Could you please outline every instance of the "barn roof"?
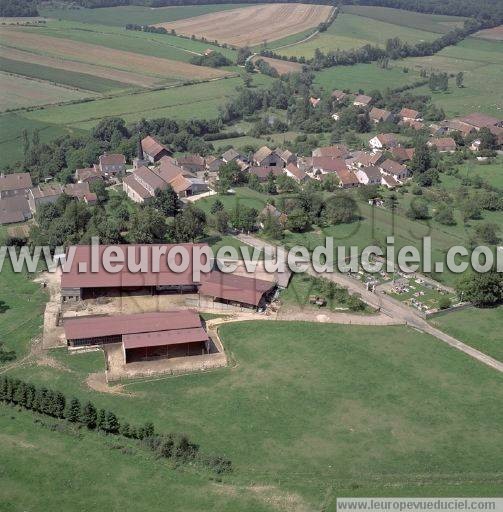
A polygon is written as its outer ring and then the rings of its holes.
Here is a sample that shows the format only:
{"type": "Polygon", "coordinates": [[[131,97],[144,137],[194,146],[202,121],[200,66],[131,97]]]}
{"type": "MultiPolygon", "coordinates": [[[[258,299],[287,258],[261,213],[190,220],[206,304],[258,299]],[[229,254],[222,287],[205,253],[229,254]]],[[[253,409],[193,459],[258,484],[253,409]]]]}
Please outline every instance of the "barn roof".
{"type": "MultiPolygon", "coordinates": [[[[167,257],[174,248],[185,248],[191,257],[193,248],[197,246],[201,247],[207,244],[138,244],[109,246],[100,244],[97,249],[96,266],[96,272],[91,272],[92,246],[88,245],[73,246],[75,253],[72,261],[66,262],[72,266],[68,272],[63,271],[61,281],[61,288],[102,288],[191,285],[197,284],[193,277],[193,260],[190,256],[188,268],[181,272],[175,272],[168,267],[167,257]],[[113,247],[117,249],[121,249],[124,255],[124,264],[120,272],[110,273],[103,266],[103,254],[107,247],[113,247]],[[130,272],[129,267],[140,260],[142,253],[147,255],[142,259],[148,262],[147,272],[130,272]],[[153,253],[153,249],[160,250],[166,249],[165,255],[158,257],[153,253]],[[159,262],[158,272],[152,268],[152,261],[159,262]],[[85,263],[85,270],[80,266],[85,263]]],[[[176,265],[182,261],[179,254],[175,259],[176,265]]]]}
{"type": "Polygon", "coordinates": [[[164,151],[169,151],[165,146],[160,143],[154,138],[150,136],[146,136],[141,142],[142,150],[147,154],[153,158],[155,158],[164,151]]]}
{"type": "Polygon", "coordinates": [[[0,191],[6,191],[22,189],[28,189],[32,187],[32,182],[31,177],[29,173],[21,173],[3,174],[3,172],[0,176],[0,191]]]}
{"type": "Polygon", "coordinates": [[[153,312],[123,315],[107,316],[87,316],[65,319],[63,324],[66,338],[71,340],[75,339],[92,338],[106,336],[136,334],[172,330],[176,330],[197,328],[201,328],[201,320],[199,316],[195,311],[189,310],[153,312]]]}
{"type": "Polygon", "coordinates": [[[199,290],[200,294],[226,300],[238,302],[250,305],[258,306],[262,299],[263,295],[274,287],[273,283],[263,280],[215,271],[212,271],[204,280],[199,290]]]}
{"type": "Polygon", "coordinates": [[[172,345],[199,342],[203,342],[209,340],[208,333],[201,327],[194,327],[196,328],[176,329],[136,334],[125,334],[122,339],[123,345],[126,350],[130,349],[148,347],[172,345]]]}

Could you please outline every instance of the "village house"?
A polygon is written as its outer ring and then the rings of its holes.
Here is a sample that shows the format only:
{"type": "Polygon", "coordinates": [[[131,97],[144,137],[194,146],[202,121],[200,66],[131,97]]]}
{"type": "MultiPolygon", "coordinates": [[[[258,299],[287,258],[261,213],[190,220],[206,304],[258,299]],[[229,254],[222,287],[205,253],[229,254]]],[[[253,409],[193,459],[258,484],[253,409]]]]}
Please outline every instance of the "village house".
{"type": "Polygon", "coordinates": [[[357,187],[361,184],[360,183],[356,175],[351,170],[347,169],[338,169],[335,173],[339,181],[339,187],[346,189],[357,187]]]}
{"type": "Polygon", "coordinates": [[[432,124],[430,127],[430,134],[436,137],[438,137],[454,132],[458,132],[463,136],[461,137],[466,137],[472,133],[473,133],[477,130],[472,126],[455,119],[451,120],[446,120],[442,121],[437,125],[432,124]]]}
{"type": "Polygon", "coordinates": [[[403,121],[419,121],[421,120],[421,116],[419,112],[415,110],[407,108],[402,108],[400,112],[398,114],[399,119],[403,121]]]}
{"type": "Polygon", "coordinates": [[[363,107],[367,107],[372,103],[373,99],[372,97],[362,94],[360,94],[355,97],[353,104],[355,106],[363,107]]]}
{"type": "Polygon", "coordinates": [[[69,196],[75,198],[79,200],[84,200],[84,196],[91,194],[89,183],[85,182],[86,183],[74,183],[66,184],[63,189],[64,193],[69,196]]]}
{"type": "Polygon", "coordinates": [[[120,154],[109,154],[105,153],[99,157],[99,162],[97,166],[102,175],[107,176],[123,176],[125,172],[125,168],[126,160],[124,155],[120,154]]]}
{"type": "Polygon", "coordinates": [[[354,168],[372,166],[378,166],[381,162],[385,160],[383,152],[377,150],[373,152],[361,151],[355,151],[351,153],[351,157],[345,160],[347,165],[354,168]]]}
{"type": "Polygon", "coordinates": [[[399,122],[399,126],[403,126],[411,128],[417,131],[421,130],[425,128],[425,124],[422,121],[409,119],[407,120],[403,120],[399,122]]]}
{"type": "Polygon", "coordinates": [[[386,110],[374,107],[370,110],[369,116],[371,121],[375,123],[376,124],[383,122],[387,122],[392,121],[393,117],[392,113],[386,110]]]}
{"type": "Polygon", "coordinates": [[[285,150],[283,151],[279,151],[279,154],[284,163],[284,165],[287,165],[291,163],[295,163],[297,159],[296,155],[290,151],[289,150],[285,150]]]}
{"type": "Polygon", "coordinates": [[[393,189],[399,186],[400,184],[392,175],[384,174],[382,174],[381,179],[381,184],[385,186],[389,189],[393,189]]]}
{"type": "Polygon", "coordinates": [[[14,196],[0,198],[0,225],[5,224],[24,222],[32,217],[32,213],[26,196],[22,195],[16,195],[14,196]]]}
{"type": "Polygon", "coordinates": [[[403,163],[412,159],[415,152],[415,148],[406,148],[402,146],[397,146],[399,147],[392,148],[390,151],[393,157],[393,159],[400,163],[403,163]]]}
{"type": "Polygon", "coordinates": [[[399,145],[398,141],[395,135],[391,133],[387,133],[385,134],[379,134],[374,137],[370,139],[369,144],[372,149],[391,149],[399,145]]]}
{"type": "Polygon", "coordinates": [[[281,155],[282,152],[278,150],[272,150],[266,146],[261,146],[253,155],[252,160],[255,166],[266,167],[283,167],[284,163],[283,159],[281,155]]]}
{"type": "Polygon", "coordinates": [[[96,181],[103,180],[103,175],[101,171],[97,165],[96,167],[88,168],[76,169],[74,177],[77,183],[90,183],[96,181]]]}
{"type": "Polygon", "coordinates": [[[271,167],[265,166],[253,166],[249,168],[249,173],[256,176],[260,182],[266,182],[271,174],[275,177],[277,177],[283,174],[283,168],[275,166],[271,167]]]}
{"type": "Polygon", "coordinates": [[[98,200],[98,198],[96,194],[92,192],[88,192],[90,193],[86,193],[79,199],[88,205],[93,205],[97,204],[98,200]]]}
{"type": "Polygon", "coordinates": [[[259,215],[260,221],[260,227],[264,229],[264,220],[269,216],[271,216],[278,219],[281,224],[284,228],[288,219],[287,215],[278,210],[275,206],[271,204],[267,204],[262,210],[259,215]]]}
{"type": "Polygon", "coordinates": [[[355,173],[358,180],[360,184],[367,185],[381,185],[381,176],[382,176],[380,171],[377,167],[373,166],[369,166],[367,167],[359,168],[355,173]]]}
{"type": "Polygon", "coordinates": [[[196,174],[204,171],[206,166],[205,161],[203,157],[197,154],[193,154],[177,158],[176,161],[177,165],[182,168],[182,169],[191,173],[196,174]]]}
{"type": "Polygon", "coordinates": [[[30,173],[18,173],[6,174],[2,172],[0,175],[0,199],[19,195],[22,196],[26,195],[29,189],[33,187],[30,173]]]}
{"type": "Polygon", "coordinates": [[[452,152],[456,151],[457,146],[455,140],[449,136],[444,138],[436,138],[430,139],[427,143],[428,146],[436,148],[440,153],[447,152],[452,152]]]}
{"type": "Polygon", "coordinates": [[[214,156],[208,156],[205,160],[205,166],[206,170],[210,173],[214,173],[218,172],[221,166],[225,164],[225,162],[220,158],[218,158],[214,156]]]}
{"type": "Polygon", "coordinates": [[[339,158],[346,159],[350,154],[349,150],[347,146],[343,144],[336,145],[316,148],[312,152],[312,157],[322,157],[339,158]]]}
{"type": "Polygon", "coordinates": [[[58,184],[46,184],[43,186],[40,185],[29,190],[28,195],[28,200],[31,212],[34,214],[37,211],[38,207],[44,204],[55,203],[58,199],[63,193],[63,187],[58,184]]]}
{"type": "Polygon", "coordinates": [[[221,160],[222,159],[224,163],[229,163],[235,160],[243,160],[243,156],[239,153],[233,148],[231,148],[223,153],[221,156],[221,160]]]}
{"type": "Polygon", "coordinates": [[[340,90],[335,90],[331,93],[331,97],[337,102],[341,102],[344,101],[347,97],[348,95],[342,91],[340,90]]]}
{"type": "Polygon", "coordinates": [[[143,160],[147,161],[153,164],[158,161],[164,156],[169,156],[171,152],[163,145],[154,138],[150,136],[148,136],[141,140],[141,147],[143,155],[143,160]]]}
{"type": "Polygon", "coordinates": [[[456,119],[461,123],[463,123],[472,127],[478,131],[483,128],[498,127],[503,127],[503,120],[481,113],[477,112],[468,115],[464,117],[456,119]]]}
{"type": "Polygon", "coordinates": [[[384,174],[391,175],[395,180],[399,182],[405,180],[409,176],[409,172],[406,166],[402,164],[390,159],[386,159],[384,162],[379,165],[379,167],[384,174]]]}
{"type": "Polygon", "coordinates": [[[284,167],[284,173],[288,176],[292,178],[299,183],[302,183],[309,179],[309,177],[306,172],[303,171],[293,163],[289,163],[285,169],[284,167]]]}
{"type": "Polygon", "coordinates": [[[138,203],[143,203],[154,197],[157,190],[164,190],[168,185],[161,177],[147,167],[143,166],[134,171],[131,175],[127,176],[123,181],[123,189],[130,199],[138,203]]]}
{"type": "Polygon", "coordinates": [[[339,158],[321,157],[312,157],[313,165],[313,172],[315,175],[324,174],[329,174],[338,171],[347,169],[346,163],[343,159],[339,158]]]}

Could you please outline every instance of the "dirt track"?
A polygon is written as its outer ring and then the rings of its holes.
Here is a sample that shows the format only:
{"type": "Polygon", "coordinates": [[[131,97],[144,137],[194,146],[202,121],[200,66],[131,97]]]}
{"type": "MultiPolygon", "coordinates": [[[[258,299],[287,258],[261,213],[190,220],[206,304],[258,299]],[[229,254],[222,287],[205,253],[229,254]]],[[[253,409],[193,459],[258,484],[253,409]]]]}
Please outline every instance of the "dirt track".
{"type": "Polygon", "coordinates": [[[251,46],[263,43],[265,41],[274,41],[301,32],[318,25],[329,17],[332,7],[327,5],[297,4],[275,4],[259,5],[218,12],[167,23],[161,23],[157,25],[170,30],[174,29],[178,33],[190,36],[195,35],[199,37],[203,36],[210,41],[216,40],[238,46],[251,46]]]}

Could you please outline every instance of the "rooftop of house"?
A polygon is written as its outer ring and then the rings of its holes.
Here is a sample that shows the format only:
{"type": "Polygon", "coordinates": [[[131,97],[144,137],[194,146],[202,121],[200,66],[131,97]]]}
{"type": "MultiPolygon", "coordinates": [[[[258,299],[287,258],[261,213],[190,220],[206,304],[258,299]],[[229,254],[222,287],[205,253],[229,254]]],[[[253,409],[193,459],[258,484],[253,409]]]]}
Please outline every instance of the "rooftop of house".
{"type": "Polygon", "coordinates": [[[273,152],[270,148],[266,146],[263,146],[257,150],[254,154],[253,156],[253,160],[257,162],[260,162],[272,154],[273,152]]]}
{"type": "Polygon", "coordinates": [[[496,126],[503,122],[502,120],[482,113],[476,112],[477,113],[472,113],[466,116],[458,119],[462,122],[468,124],[477,128],[496,126]]]}
{"type": "Polygon", "coordinates": [[[28,189],[32,187],[32,182],[31,177],[29,173],[18,173],[6,174],[2,173],[0,176],[0,191],[7,191],[23,189],[28,189]]]}
{"type": "Polygon", "coordinates": [[[348,169],[341,169],[336,171],[336,173],[342,185],[346,185],[353,186],[358,184],[359,182],[355,174],[348,169]]]}
{"type": "Polygon", "coordinates": [[[385,120],[391,116],[391,112],[384,109],[376,108],[378,107],[373,107],[370,112],[369,114],[370,118],[371,119],[375,121],[380,121],[385,120]]]}
{"type": "Polygon", "coordinates": [[[48,197],[60,196],[63,192],[63,187],[59,184],[45,184],[44,186],[40,185],[29,190],[31,195],[34,199],[40,199],[48,197]]]}
{"type": "Polygon", "coordinates": [[[123,183],[130,187],[140,198],[145,199],[146,199],[152,196],[151,195],[148,190],[143,187],[135,178],[133,175],[129,175],[123,179],[123,183]]]}
{"type": "Polygon", "coordinates": [[[17,196],[0,199],[0,224],[4,224],[24,221],[27,216],[31,216],[28,201],[24,195],[17,196]]]}
{"type": "Polygon", "coordinates": [[[274,176],[278,176],[282,174],[282,168],[275,166],[253,166],[248,169],[250,173],[255,175],[259,178],[267,178],[271,172],[274,176]]]}
{"type": "Polygon", "coordinates": [[[390,159],[386,159],[383,163],[380,164],[380,168],[384,171],[393,174],[400,174],[406,171],[406,167],[398,162],[395,161],[390,159]]]}
{"type": "Polygon", "coordinates": [[[312,157],[325,157],[340,158],[344,158],[348,156],[349,150],[347,146],[343,144],[338,144],[336,145],[316,148],[312,153],[312,157]]]}
{"type": "Polygon", "coordinates": [[[125,165],[126,161],[125,156],[122,154],[110,154],[104,153],[106,154],[99,156],[99,161],[100,165],[106,165],[104,166],[112,165],[116,166],[121,165],[125,165]]]}
{"type": "Polygon", "coordinates": [[[446,137],[444,138],[433,138],[428,141],[428,144],[437,148],[437,149],[441,149],[456,148],[456,143],[454,139],[450,137],[446,137]]]}
{"type": "Polygon", "coordinates": [[[155,190],[158,189],[162,189],[166,188],[167,182],[163,179],[157,174],[150,169],[144,166],[141,166],[134,171],[133,174],[134,177],[144,182],[155,190]]]}
{"type": "Polygon", "coordinates": [[[223,153],[221,156],[224,161],[229,162],[235,159],[240,158],[241,155],[233,148],[231,148],[223,153]]]}
{"type": "Polygon", "coordinates": [[[362,172],[368,176],[368,178],[373,179],[380,179],[381,175],[380,169],[374,166],[368,166],[362,168],[357,171],[357,173],[362,172]]]}
{"type": "Polygon", "coordinates": [[[341,158],[321,157],[313,157],[313,169],[319,169],[326,172],[334,172],[343,169],[347,169],[347,165],[345,161],[341,158]]]}
{"type": "Polygon", "coordinates": [[[347,95],[347,94],[340,90],[334,90],[330,95],[338,100],[344,99],[347,95]]]}
{"type": "Polygon", "coordinates": [[[299,180],[304,180],[307,176],[307,174],[303,171],[298,168],[294,163],[289,163],[286,168],[293,176],[299,180]]]}
{"type": "Polygon", "coordinates": [[[85,195],[90,193],[89,183],[85,182],[83,183],[72,183],[64,185],[64,193],[72,197],[84,197],[85,195]]]}
{"type": "Polygon", "coordinates": [[[395,135],[396,134],[388,133],[383,133],[385,134],[380,134],[376,135],[376,137],[380,142],[383,145],[397,144],[397,139],[395,135]]]}
{"type": "Polygon", "coordinates": [[[399,117],[402,118],[416,119],[420,117],[420,113],[417,111],[413,109],[406,108],[402,108],[400,112],[399,113],[399,117]]]}
{"type": "Polygon", "coordinates": [[[362,94],[360,94],[356,96],[354,100],[354,104],[368,105],[372,102],[373,98],[369,96],[362,94]]]}
{"type": "Polygon", "coordinates": [[[205,164],[205,160],[201,155],[197,154],[190,154],[177,158],[176,160],[178,165],[182,166],[185,165],[193,165],[204,166],[205,164]]]}
{"type": "Polygon", "coordinates": [[[168,149],[154,138],[150,136],[148,136],[141,140],[141,146],[143,151],[150,156],[154,158],[164,151],[169,151],[168,149]]]}

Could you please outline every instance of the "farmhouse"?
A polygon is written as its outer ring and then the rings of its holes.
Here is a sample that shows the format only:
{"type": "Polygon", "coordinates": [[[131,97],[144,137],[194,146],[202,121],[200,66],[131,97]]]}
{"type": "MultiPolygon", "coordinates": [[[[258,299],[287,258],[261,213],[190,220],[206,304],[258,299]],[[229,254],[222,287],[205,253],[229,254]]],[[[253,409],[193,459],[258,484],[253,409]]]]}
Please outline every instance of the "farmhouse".
{"type": "Polygon", "coordinates": [[[143,159],[152,163],[159,161],[163,156],[169,156],[170,152],[165,146],[161,144],[154,138],[150,136],[148,136],[141,140],[141,147],[143,154],[143,159]]]}
{"type": "Polygon", "coordinates": [[[99,163],[97,167],[103,175],[108,176],[113,176],[117,175],[122,176],[125,172],[125,168],[126,160],[124,155],[120,154],[109,154],[105,153],[99,157],[99,163]]]}
{"type": "Polygon", "coordinates": [[[373,166],[378,166],[385,158],[381,151],[375,151],[371,153],[363,151],[354,151],[350,158],[346,159],[346,165],[356,168],[361,167],[373,166]]]}
{"type": "Polygon", "coordinates": [[[37,187],[30,189],[28,193],[28,200],[31,212],[35,213],[40,205],[45,204],[51,203],[55,203],[59,197],[63,194],[63,190],[62,186],[58,184],[52,185],[46,185],[42,186],[40,185],[37,187]]]}
{"type": "Polygon", "coordinates": [[[85,196],[91,193],[88,182],[83,183],[71,183],[64,186],[63,192],[67,195],[71,197],[75,198],[79,200],[83,200],[85,196]]]}
{"type": "Polygon", "coordinates": [[[75,174],[75,181],[78,183],[90,183],[94,181],[98,181],[103,179],[103,175],[100,169],[96,166],[97,167],[88,168],[76,169],[75,174]]]}
{"type": "Polygon", "coordinates": [[[339,170],[346,170],[347,168],[346,162],[342,158],[319,157],[312,157],[313,165],[313,170],[314,174],[324,174],[333,173],[339,170]]]}
{"type": "Polygon", "coordinates": [[[399,125],[408,127],[418,131],[419,130],[424,129],[425,127],[424,123],[418,120],[408,119],[407,120],[403,120],[399,122],[399,125]]]}
{"type": "Polygon", "coordinates": [[[370,105],[372,103],[373,99],[372,97],[366,95],[360,94],[355,97],[353,104],[355,106],[366,107],[370,105]]]}
{"type": "Polygon", "coordinates": [[[205,161],[203,157],[197,154],[193,154],[177,158],[176,161],[177,165],[185,171],[195,174],[204,171],[205,167],[205,161]]]}
{"type": "Polygon", "coordinates": [[[503,120],[484,114],[476,112],[464,117],[457,120],[462,123],[463,123],[472,127],[476,129],[477,131],[484,127],[488,128],[493,127],[503,127],[503,120]]]}
{"type": "Polygon", "coordinates": [[[221,157],[224,163],[229,163],[235,160],[241,160],[244,158],[235,149],[231,148],[222,154],[221,157]]]}
{"type": "Polygon", "coordinates": [[[32,181],[29,173],[20,173],[4,174],[3,171],[0,175],[0,199],[10,197],[21,195],[25,195],[32,186],[32,181]]]}
{"type": "Polygon", "coordinates": [[[392,175],[382,174],[381,180],[381,184],[385,186],[390,189],[393,189],[400,185],[400,184],[392,175]]]}
{"type": "Polygon", "coordinates": [[[444,138],[434,138],[428,141],[428,146],[436,148],[440,152],[454,152],[457,147],[456,143],[454,139],[450,137],[444,138]]]}
{"type": "Polygon", "coordinates": [[[260,213],[260,217],[262,220],[259,227],[264,228],[264,224],[263,220],[267,219],[268,216],[276,217],[284,228],[288,219],[287,215],[279,210],[272,204],[267,204],[260,213]]]}
{"type": "Polygon", "coordinates": [[[297,159],[296,155],[290,151],[289,150],[285,150],[283,151],[279,151],[279,154],[284,163],[284,165],[287,165],[291,163],[295,163],[297,159]]]}
{"type": "Polygon", "coordinates": [[[24,196],[19,195],[15,196],[0,199],[0,225],[14,223],[23,222],[31,218],[32,215],[27,198],[24,196]]]}
{"type": "Polygon", "coordinates": [[[340,90],[334,90],[331,94],[331,96],[335,101],[340,102],[344,101],[347,97],[347,94],[340,90]]]}
{"type": "Polygon", "coordinates": [[[360,183],[357,177],[353,172],[348,169],[341,169],[336,171],[336,174],[339,180],[339,186],[344,189],[358,187],[360,183]]]}
{"type": "Polygon", "coordinates": [[[293,163],[289,163],[285,169],[284,168],[284,173],[288,176],[292,178],[299,183],[305,182],[305,181],[309,179],[309,177],[305,172],[300,169],[293,163]]]}
{"type": "Polygon", "coordinates": [[[173,272],[168,265],[167,258],[173,257],[175,263],[180,263],[181,255],[170,254],[174,247],[183,247],[191,254],[195,246],[203,247],[204,244],[133,244],[129,245],[111,246],[120,249],[124,255],[124,264],[119,272],[106,272],[103,255],[110,246],[104,245],[97,246],[83,245],[73,246],[74,255],[68,272],[63,272],[61,278],[61,293],[62,301],[75,300],[91,297],[99,296],[106,292],[119,295],[121,291],[146,289],[152,295],[164,291],[179,292],[196,292],[199,282],[194,280],[192,273],[193,266],[191,258],[188,267],[182,272],[173,272]],[[149,262],[148,267],[145,272],[131,272],[130,267],[134,268],[134,262],[140,261],[140,257],[149,262]],[[153,270],[151,261],[159,261],[159,272],[153,270]]]}
{"type": "Polygon", "coordinates": [[[393,117],[392,113],[386,110],[373,107],[370,112],[369,115],[370,119],[376,124],[383,122],[387,122],[391,121],[393,117]]]}
{"type": "Polygon", "coordinates": [[[369,167],[364,167],[357,170],[355,174],[359,182],[364,185],[381,185],[381,172],[377,167],[373,166],[367,166],[369,167]]]}
{"type": "Polygon", "coordinates": [[[268,180],[270,173],[275,177],[281,176],[282,172],[282,168],[275,166],[269,167],[259,166],[253,166],[249,168],[249,173],[253,175],[257,176],[259,181],[264,182],[268,180]]]}
{"type": "Polygon", "coordinates": [[[390,159],[386,159],[379,167],[384,174],[391,175],[397,181],[401,181],[407,178],[409,174],[407,167],[397,162],[390,159]]]}
{"type": "Polygon", "coordinates": [[[411,121],[420,120],[421,116],[419,112],[415,110],[407,108],[402,108],[398,115],[399,118],[403,121],[411,121]]]}
{"type": "Polygon", "coordinates": [[[259,279],[215,271],[205,277],[199,289],[199,293],[202,300],[209,300],[214,302],[256,309],[265,307],[268,301],[272,296],[276,287],[275,283],[259,279]]]}
{"type": "Polygon", "coordinates": [[[276,150],[272,150],[266,146],[263,146],[253,154],[252,160],[255,165],[261,167],[283,167],[284,163],[282,158],[281,151],[276,150]]]}
{"type": "Polygon", "coordinates": [[[379,134],[374,137],[370,139],[369,143],[371,148],[376,149],[389,149],[399,146],[398,141],[394,134],[388,133],[386,134],[379,134]]]}
{"type": "Polygon", "coordinates": [[[215,156],[208,156],[205,160],[205,166],[208,172],[212,173],[213,172],[218,172],[221,166],[225,163],[222,159],[214,157],[215,156]]]}
{"type": "Polygon", "coordinates": [[[405,148],[401,146],[393,148],[392,148],[390,152],[395,160],[400,163],[403,163],[412,159],[415,152],[415,148],[405,148]]]}
{"type": "Polygon", "coordinates": [[[347,146],[342,144],[338,144],[340,145],[335,145],[331,146],[315,148],[312,152],[312,157],[320,157],[343,158],[347,158],[349,155],[349,150],[347,146]]]}
{"type": "Polygon", "coordinates": [[[63,323],[68,346],[72,347],[93,346],[114,343],[121,343],[124,360],[126,364],[133,362],[166,358],[185,357],[210,353],[210,339],[197,312],[189,310],[156,312],[111,316],[89,316],[66,319],[63,323]]]}

